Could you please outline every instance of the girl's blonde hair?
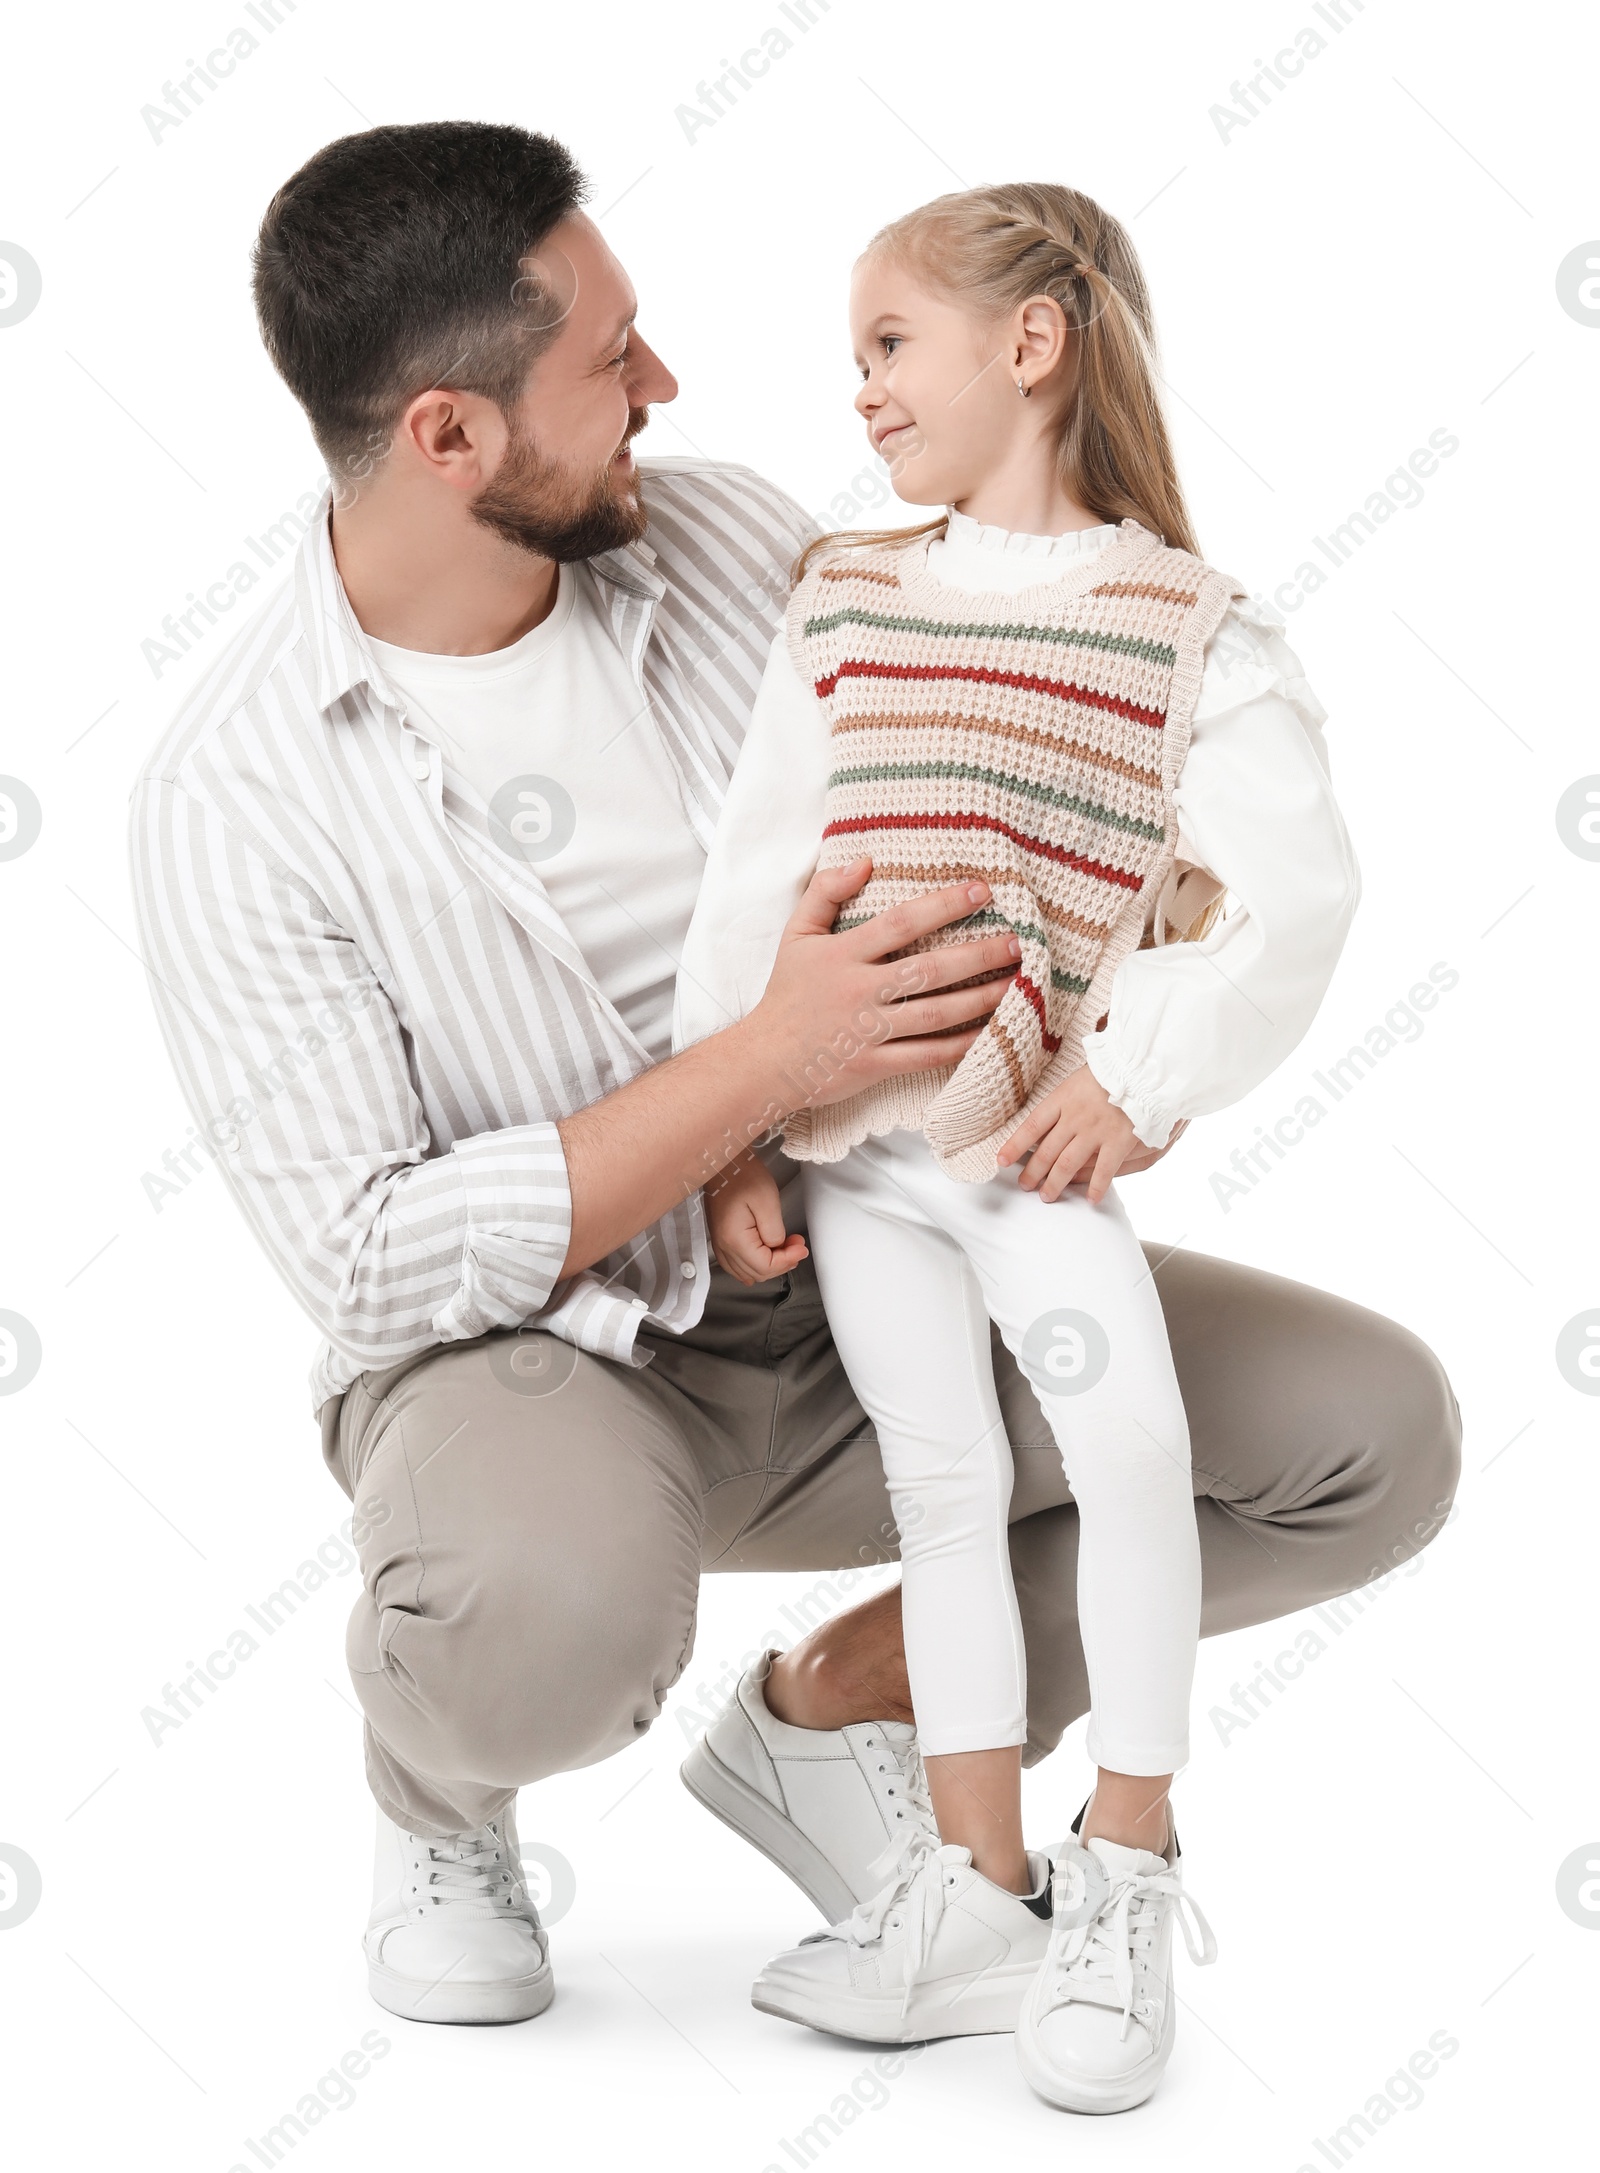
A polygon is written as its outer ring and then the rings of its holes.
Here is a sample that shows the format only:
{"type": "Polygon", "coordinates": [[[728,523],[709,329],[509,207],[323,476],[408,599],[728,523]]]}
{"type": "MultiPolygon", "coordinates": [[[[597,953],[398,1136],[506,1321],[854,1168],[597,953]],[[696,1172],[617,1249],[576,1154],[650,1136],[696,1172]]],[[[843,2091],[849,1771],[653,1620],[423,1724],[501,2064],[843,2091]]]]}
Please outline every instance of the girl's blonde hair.
{"type": "MultiPolygon", "coordinates": [[[[946,194],[893,221],[874,236],[863,254],[888,253],[984,323],[998,322],[1035,295],[1056,300],[1078,341],[1074,395],[1063,413],[1057,456],[1062,483],[1082,505],[1109,523],[1132,517],[1171,545],[1199,555],[1159,400],[1155,329],[1147,289],[1136,252],[1121,223],[1083,192],[1049,183],[1015,183],[946,194]]],[[[909,529],[834,532],[811,541],[795,565],[796,580],[823,550],[918,538],[945,526],[944,515],[909,529]]]]}
{"type": "MultiPolygon", "coordinates": [[[[983,323],[997,323],[1035,295],[1055,299],[1076,336],[1077,364],[1073,395],[1062,414],[1056,461],[1062,483],[1080,503],[1106,523],[1132,518],[1171,546],[1199,555],[1161,409],[1155,328],[1143,271],[1122,223],[1080,191],[1049,183],[1014,183],[943,195],[888,224],[873,237],[863,255],[886,252],[983,323]]],[[[821,552],[912,540],[945,530],[945,514],[911,528],[827,533],[808,544],[794,565],[796,582],[821,552]]],[[[1212,927],[1223,902],[1218,894],[1180,934],[1197,940],[1212,927]]]]}

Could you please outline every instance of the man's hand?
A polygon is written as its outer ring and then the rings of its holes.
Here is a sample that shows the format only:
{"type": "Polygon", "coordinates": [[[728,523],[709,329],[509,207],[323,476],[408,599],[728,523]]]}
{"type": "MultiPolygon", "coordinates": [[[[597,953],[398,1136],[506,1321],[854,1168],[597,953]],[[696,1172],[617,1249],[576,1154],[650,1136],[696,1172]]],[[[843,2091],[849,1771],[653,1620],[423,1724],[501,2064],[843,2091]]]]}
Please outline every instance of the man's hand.
{"type": "Polygon", "coordinates": [[[839,935],[832,932],[838,909],[864,886],[872,872],[869,858],[817,872],[784,932],[766,993],[745,1024],[763,1040],[781,1066],[780,1096],[791,1108],[833,1102],[895,1075],[952,1066],[969,1048],[1002,998],[1021,953],[1020,942],[1008,932],[885,962],[924,935],[963,919],[989,902],[990,887],[981,880],[924,894],[839,935]],[[953,985],[980,975],[999,975],[984,986],[956,989],[953,985]]]}
{"type": "MultiPolygon", "coordinates": [[[[891,1075],[952,1065],[969,1049],[1015,972],[1021,945],[1007,932],[886,963],[890,956],[933,931],[964,919],[989,902],[990,887],[978,881],[924,894],[842,934],[832,933],[837,909],[866,884],[871,862],[817,873],[785,931],[766,994],[748,1015],[557,1123],[572,1200],[572,1225],[560,1274],[572,1276],[628,1242],[689,1194],[701,1188],[796,1109],[849,1096],[891,1075]],[[1000,978],[958,991],[954,983],[990,974],[1000,978]]],[[[776,1260],[797,1240],[761,1240],[776,1260]]]]}
{"type": "Polygon", "coordinates": [[[1000,1150],[996,1160],[1003,1167],[1027,1158],[1018,1180],[1020,1189],[1036,1190],[1046,1201],[1054,1201],[1088,1167],[1087,1189],[1091,1203],[1099,1204],[1133,1148],[1150,1154],[1137,1140],[1131,1119],[1117,1107],[1085,1064],[1031,1110],[1000,1150]]]}
{"type": "Polygon", "coordinates": [[[716,1262],[745,1286],[788,1273],[807,1257],[808,1247],[802,1237],[786,1235],[777,1182],[761,1158],[753,1152],[739,1156],[705,1188],[706,1211],[713,1251],[716,1262]]]}

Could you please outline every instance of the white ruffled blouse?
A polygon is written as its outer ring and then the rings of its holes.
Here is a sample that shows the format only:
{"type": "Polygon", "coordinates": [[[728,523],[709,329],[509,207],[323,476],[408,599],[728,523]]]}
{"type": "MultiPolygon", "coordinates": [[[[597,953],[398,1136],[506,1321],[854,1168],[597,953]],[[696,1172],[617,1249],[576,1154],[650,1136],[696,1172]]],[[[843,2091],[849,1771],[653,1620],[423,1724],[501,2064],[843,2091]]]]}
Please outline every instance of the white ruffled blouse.
{"type": "MultiPolygon", "coordinates": [[[[1331,791],[1321,708],[1284,636],[1284,621],[1256,599],[1240,599],[1229,608],[1207,648],[1188,755],[1176,791],[1179,858],[1208,871],[1229,893],[1225,915],[1204,940],[1135,951],[1117,971],[1104,1028],[1085,1037],[1088,1066],[1147,1145],[1164,1146],[1178,1121],[1226,1108],[1266,1078],[1302,1040],[1337,962],[1361,890],[1353,849],[1331,791]]],[[[782,632],[774,642],[710,855],[679,972],[675,1046],[681,1048],[748,1012],[763,992],[782,929],[816,865],[830,759],[824,708],[795,671],[782,632]]],[[[957,591],[1021,590],[1049,580],[1052,567],[1104,549],[1117,532],[1110,524],[1054,537],[1007,532],[952,512],[946,537],[925,545],[927,574],[957,591]]]]}

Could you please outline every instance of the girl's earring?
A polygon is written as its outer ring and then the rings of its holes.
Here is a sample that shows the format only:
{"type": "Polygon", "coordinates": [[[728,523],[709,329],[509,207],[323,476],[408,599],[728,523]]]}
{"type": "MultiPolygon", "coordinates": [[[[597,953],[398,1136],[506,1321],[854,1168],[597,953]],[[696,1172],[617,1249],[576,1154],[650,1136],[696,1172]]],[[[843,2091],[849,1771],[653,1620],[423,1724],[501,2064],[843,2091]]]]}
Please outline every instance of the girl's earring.
{"type": "Polygon", "coordinates": [[[1025,382],[1023,378],[1019,376],[1016,382],[1018,391],[1021,396],[1025,398],[1030,396],[1030,389],[1025,382]]]}

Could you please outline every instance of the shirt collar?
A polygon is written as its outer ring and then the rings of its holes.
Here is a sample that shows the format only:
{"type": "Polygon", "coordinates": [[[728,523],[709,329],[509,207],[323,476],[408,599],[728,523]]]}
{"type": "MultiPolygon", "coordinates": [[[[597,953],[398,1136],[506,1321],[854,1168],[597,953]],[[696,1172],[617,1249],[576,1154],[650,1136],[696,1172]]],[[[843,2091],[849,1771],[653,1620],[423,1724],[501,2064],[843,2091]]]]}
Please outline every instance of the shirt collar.
{"type": "Polygon", "coordinates": [[[631,596],[652,601],[658,600],[665,592],[666,582],[655,569],[656,552],[648,543],[641,541],[595,556],[586,562],[592,575],[603,583],[631,596]]]}
{"type": "Polygon", "coordinates": [[[298,553],[295,580],[300,619],[310,643],[318,708],[325,712],[355,687],[366,684],[380,700],[393,704],[395,700],[351,607],[337,569],[331,537],[331,489],[323,494],[298,553]]]}
{"type": "MultiPolygon", "coordinates": [[[[324,712],[353,689],[365,684],[377,699],[393,707],[400,706],[351,607],[338,572],[331,540],[331,489],[323,494],[298,553],[294,578],[301,621],[311,645],[318,708],[324,712]]],[[[633,598],[654,602],[665,592],[665,581],[655,569],[655,552],[647,542],[636,542],[587,560],[590,573],[603,584],[633,598]]]]}

